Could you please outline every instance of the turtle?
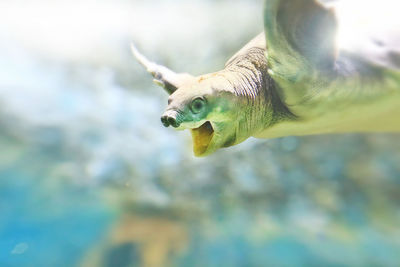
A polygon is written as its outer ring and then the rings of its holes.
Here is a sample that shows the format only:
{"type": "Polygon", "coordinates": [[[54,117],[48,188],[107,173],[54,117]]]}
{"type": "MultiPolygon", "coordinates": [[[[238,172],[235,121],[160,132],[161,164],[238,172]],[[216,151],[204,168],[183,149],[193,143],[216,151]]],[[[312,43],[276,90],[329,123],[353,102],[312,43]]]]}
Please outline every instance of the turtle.
{"type": "Polygon", "coordinates": [[[396,45],[390,47],[381,42],[371,39],[374,45],[382,47],[380,55],[339,49],[336,44],[338,25],[335,9],[315,0],[266,0],[264,4],[264,31],[258,35],[229,59],[222,70],[207,74],[196,76],[185,73],[177,73],[148,59],[132,44],[132,52],[139,62],[153,75],[155,83],[161,86],[170,94],[166,111],[161,117],[162,124],[166,127],[172,126],[178,130],[190,129],[192,135],[194,155],[200,157],[210,155],[219,149],[239,144],[250,137],[263,138],[325,134],[376,132],[400,132],[400,52],[396,51],[396,45]]]}

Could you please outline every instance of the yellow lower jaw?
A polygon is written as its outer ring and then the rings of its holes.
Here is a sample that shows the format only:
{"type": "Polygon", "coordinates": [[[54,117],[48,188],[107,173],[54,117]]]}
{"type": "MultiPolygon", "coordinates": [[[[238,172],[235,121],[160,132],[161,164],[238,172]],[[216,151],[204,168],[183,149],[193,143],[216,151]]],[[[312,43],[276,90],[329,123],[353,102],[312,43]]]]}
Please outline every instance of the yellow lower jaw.
{"type": "Polygon", "coordinates": [[[209,126],[205,124],[200,127],[195,129],[191,129],[193,144],[193,149],[195,156],[202,156],[207,150],[211,141],[213,136],[213,132],[212,127],[209,126]]]}

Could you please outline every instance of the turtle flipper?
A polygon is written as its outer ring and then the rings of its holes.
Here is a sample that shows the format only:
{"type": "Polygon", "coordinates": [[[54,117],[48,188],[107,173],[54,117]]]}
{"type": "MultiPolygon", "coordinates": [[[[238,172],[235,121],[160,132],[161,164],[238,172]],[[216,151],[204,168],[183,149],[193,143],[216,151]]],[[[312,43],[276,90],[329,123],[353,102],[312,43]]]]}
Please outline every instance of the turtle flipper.
{"type": "Polygon", "coordinates": [[[334,66],[335,58],[335,36],[337,25],[334,11],[326,8],[315,0],[265,0],[264,22],[268,54],[267,56],[271,74],[275,80],[279,80],[293,83],[307,80],[320,74],[325,71],[330,72],[334,66]]]}
{"type": "Polygon", "coordinates": [[[176,89],[189,80],[194,79],[192,75],[185,73],[176,73],[165,66],[159,65],[153,62],[148,59],[142,54],[139,51],[133,43],[131,43],[131,49],[134,56],[142,66],[146,68],[146,69],[154,78],[153,82],[162,87],[166,90],[169,95],[178,90],[176,89]]]}

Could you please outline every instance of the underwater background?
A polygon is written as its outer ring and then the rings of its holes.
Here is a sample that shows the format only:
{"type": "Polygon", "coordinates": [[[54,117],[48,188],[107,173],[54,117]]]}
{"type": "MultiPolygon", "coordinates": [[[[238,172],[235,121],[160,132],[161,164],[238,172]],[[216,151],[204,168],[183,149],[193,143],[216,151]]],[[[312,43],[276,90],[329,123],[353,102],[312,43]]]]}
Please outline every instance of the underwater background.
{"type": "Polygon", "coordinates": [[[194,158],[189,132],[178,132],[163,127],[160,121],[168,96],[163,90],[152,83],[152,79],[132,57],[129,48],[131,40],[150,58],[177,71],[198,74],[216,71],[243,45],[262,30],[262,0],[190,0],[147,1],[133,0],[56,0],[15,1],[1,0],[0,5],[0,266],[99,266],[103,267],[132,266],[400,266],[400,134],[359,134],[292,137],[270,140],[250,139],[238,146],[222,150],[206,158],[194,158]]]}

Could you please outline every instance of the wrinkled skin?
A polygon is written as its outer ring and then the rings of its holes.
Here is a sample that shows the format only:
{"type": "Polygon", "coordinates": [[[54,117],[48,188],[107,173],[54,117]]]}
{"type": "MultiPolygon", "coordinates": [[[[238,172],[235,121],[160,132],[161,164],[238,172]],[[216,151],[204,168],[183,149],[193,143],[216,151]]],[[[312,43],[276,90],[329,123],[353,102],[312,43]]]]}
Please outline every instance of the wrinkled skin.
{"type": "Polygon", "coordinates": [[[252,48],[245,53],[237,55],[229,61],[224,70],[190,79],[178,87],[169,98],[167,108],[161,119],[165,127],[172,126],[179,130],[190,129],[192,134],[194,155],[199,156],[206,156],[221,148],[232,146],[240,143],[278,121],[289,119],[292,115],[280,101],[273,89],[274,84],[267,72],[267,63],[264,55],[265,49],[257,48],[252,48]]]}

